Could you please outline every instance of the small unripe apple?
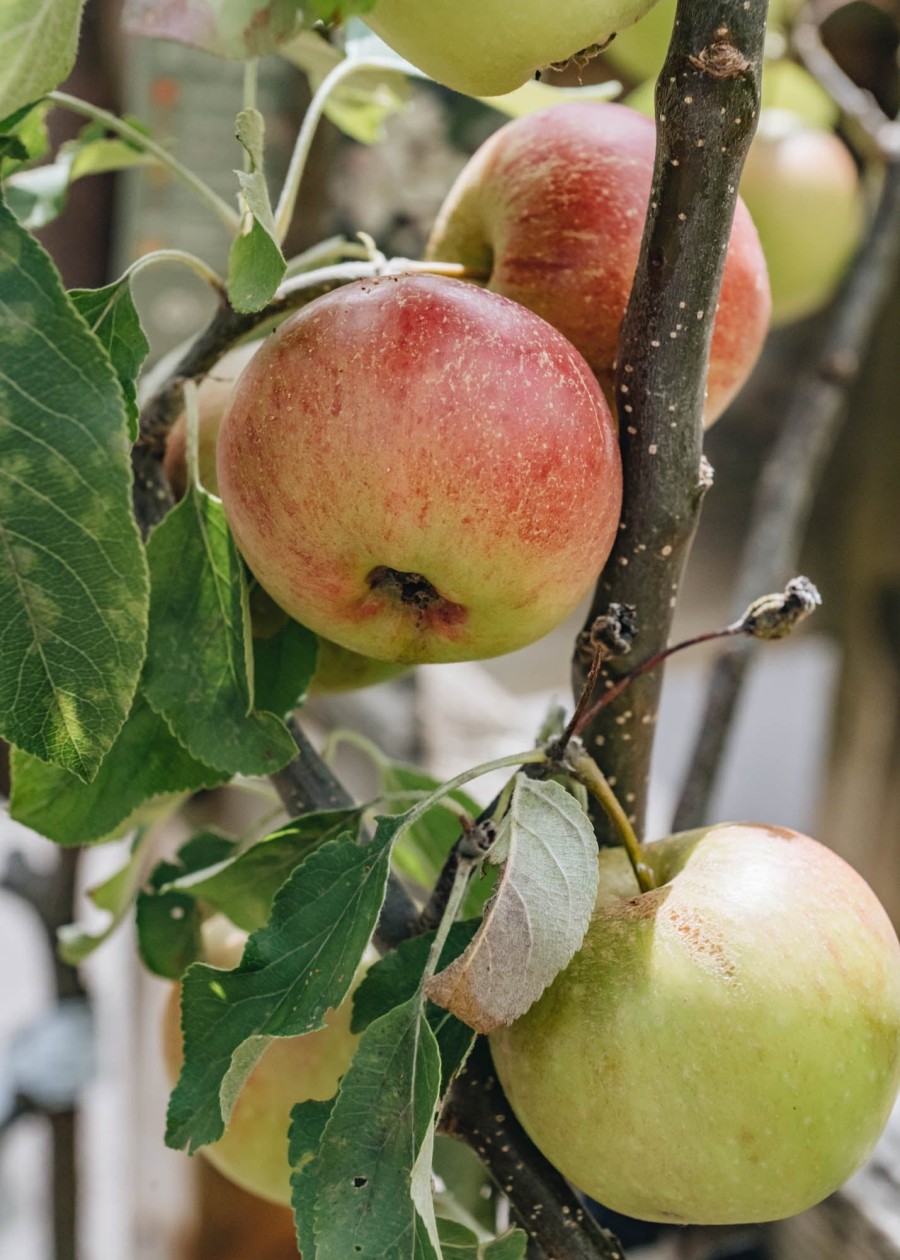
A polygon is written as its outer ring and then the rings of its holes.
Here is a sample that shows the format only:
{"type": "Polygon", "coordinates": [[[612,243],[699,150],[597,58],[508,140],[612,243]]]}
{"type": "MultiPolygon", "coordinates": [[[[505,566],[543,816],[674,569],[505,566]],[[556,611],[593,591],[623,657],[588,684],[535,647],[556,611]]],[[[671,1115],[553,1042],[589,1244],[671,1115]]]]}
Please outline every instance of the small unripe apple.
{"type": "MultiPolygon", "coordinates": [[[[583,354],[611,399],[619,332],[636,270],[650,192],[655,150],[655,123],[638,113],[616,103],[566,103],[510,122],[488,138],[463,170],[442,206],[427,246],[428,258],[459,262],[487,276],[487,287],[528,307],[559,329],[583,354]]],[[[749,212],[739,200],[729,245],[712,341],[707,393],[707,422],[716,418],[744,383],[760,352],[768,327],[770,300],[764,257],[749,212]]]]}
{"type": "Polygon", "coordinates": [[[835,134],[805,125],[800,116],[785,110],[764,110],[746,162],[740,188],[756,225],[767,261],[772,290],[773,320],[783,322],[806,316],[825,305],[834,292],[859,241],[864,219],[862,194],[856,165],[848,149],[835,134]]]}
{"type": "Polygon", "coordinates": [[[566,618],[593,583],[611,550],[621,506],[621,467],[614,422],[586,363],[562,335],[525,308],[470,284],[426,275],[410,275],[350,285],[313,302],[280,326],[241,373],[217,444],[219,488],[236,543],[259,582],[289,615],[336,644],[378,660],[413,663],[481,658],[511,651],[540,637],[566,618]]]}
{"type": "MultiPolygon", "coordinates": [[[[350,1033],[352,1002],[350,994],[337,1010],[327,1013],[325,1028],[302,1036],[272,1039],[244,1084],[221,1140],[201,1148],[204,1156],[227,1177],[246,1190],[273,1202],[289,1204],[291,1200],[288,1155],[288,1127],[293,1104],[312,1099],[325,1100],[333,1097],[355,1051],[359,1036],[350,1033]]],[[[213,966],[231,970],[239,963],[247,936],[221,916],[215,916],[205,924],[203,934],[206,959],[213,966]]],[[[162,1024],[163,1055],[169,1080],[174,1084],[182,1065],[182,1039],[180,1019],[181,985],[174,985],[167,999],[162,1024]]]]}
{"type": "Polygon", "coordinates": [[[640,895],[622,849],[601,852],[601,891],[583,948],[525,1016],[490,1038],[494,1062],[515,1114],[546,1157],[581,1190],[616,1211],[651,1221],[706,1224],[751,1223],[798,1214],[830,1194],[864,1162],[888,1119],[900,1081],[900,946],[887,916],[869,886],[833,852],[794,831],[756,825],[726,824],[668,838],[645,848],[659,887],[640,895]]]}
{"type": "Polygon", "coordinates": [[[655,0],[524,0],[512,7],[507,0],[379,0],[365,18],[368,25],[397,52],[440,83],[473,96],[496,96],[512,91],[551,63],[565,62],[579,52],[604,44],[615,32],[633,24],[649,10],[655,0]]]}

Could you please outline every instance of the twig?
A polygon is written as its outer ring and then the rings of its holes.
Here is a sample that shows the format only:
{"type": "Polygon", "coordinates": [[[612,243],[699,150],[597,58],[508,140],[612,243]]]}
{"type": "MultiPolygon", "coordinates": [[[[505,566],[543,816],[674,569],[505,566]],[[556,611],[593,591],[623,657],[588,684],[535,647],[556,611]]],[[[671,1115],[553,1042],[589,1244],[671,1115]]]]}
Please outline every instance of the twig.
{"type": "MultiPolygon", "coordinates": [[[[304,733],[295,716],[287,722],[298,749],[298,756],[270,778],[289,814],[295,816],[319,810],[353,808],[354,800],[330,769],[322,760],[304,733]]],[[[419,911],[395,875],[390,875],[385,900],[376,930],[376,942],[389,949],[412,934],[419,911]]]]}
{"type": "Polygon", "coordinates": [[[588,1213],[562,1176],[550,1165],[517,1122],[495,1074],[486,1039],[478,1038],[466,1063],[456,1079],[443,1110],[441,1125],[442,1131],[465,1140],[476,1150],[498,1187],[509,1197],[514,1215],[535,1241],[540,1260],[626,1260],[620,1243],[588,1213]]]}
{"type": "MultiPolygon", "coordinates": [[[[778,582],[797,562],[816,487],[847,412],[850,390],[862,371],[864,351],[882,313],[900,267],[900,156],[887,164],[878,208],[869,232],[842,287],[818,363],[796,385],[781,432],[765,464],[758,485],[748,538],[739,569],[734,605],[741,607],[750,592],[778,582]]],[[[677,831],[704,823],[708,805],[727,743],[727,734],[755,646],[752,642],[739,642],[724,653],[714,667],[700,730],[674,820],[677,831]]]]}
{"type": "MultiPolygon", "coordinates": [[[[735,0],[679,0],[672,42],[657,87],[657,150],[650,204],[636,276],[620,340],[616,386],[625,477],[625,500],[618,539],[596,589],[588,624],[613,600],[636,607],[638,624],[636,647],[644,659],[667,644],[679,580],[694,534],[709,475],[701,465],[702,418],[710,339],[741,171],[757,122],[766,5],[735,0]]],[[[639,678],[622,697],[605,707],[584,736],[589,751],[602,746],[603,768],[628,806],[630,819],[640,835],[643,825],[655,719],[662,679],[660,670],[639,678]]],[[[605,662],[600,683],[612,688],[625,669],[621,662],[605,662]]],[[[582,690],[584,664],[577,654],[573,666],[576,695],[582,690]]],[[[601,815],[596,820],[602,840],[611,839],[609,825],[601,815]]]]}

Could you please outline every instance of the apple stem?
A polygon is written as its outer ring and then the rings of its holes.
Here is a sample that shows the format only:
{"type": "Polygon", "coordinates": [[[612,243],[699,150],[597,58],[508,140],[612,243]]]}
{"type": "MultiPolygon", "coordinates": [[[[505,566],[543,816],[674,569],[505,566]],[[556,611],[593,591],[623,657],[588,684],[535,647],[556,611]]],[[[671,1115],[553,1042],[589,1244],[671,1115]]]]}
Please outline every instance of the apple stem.
{"type": "Polygon", "coordinates": [[[657,885],[651,868],[644,862],[642,848],[632,825],[606,777],[596,762],[584,748],[579,746],[569,754],[566,767],[597,801],[604,811],[626,850],[641,892],[650,891],[657,885]]]}

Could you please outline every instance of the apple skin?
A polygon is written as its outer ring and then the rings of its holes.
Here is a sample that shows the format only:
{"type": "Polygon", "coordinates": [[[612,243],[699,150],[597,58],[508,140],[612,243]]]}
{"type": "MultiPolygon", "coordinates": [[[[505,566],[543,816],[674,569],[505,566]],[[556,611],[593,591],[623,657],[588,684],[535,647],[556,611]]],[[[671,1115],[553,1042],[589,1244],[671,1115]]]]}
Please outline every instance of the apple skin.
{"type": "Polygon", "coordinates": [[[655,0],[526,0],[511,10],[508,0],[430,0],[426,3],[412,3],[408,0],[380,0],[365,17],[366,24],[397,52],[440,83],[462,92],[477,96],[497,96],[514,90],[550,63],[563,62],[591,46],[605,43],[615,32],[636,22],[651,8],[655,0]]]}
{"type": "MultiPolygon", "coordinates": [[[[442,207],[427,245],[427,258],[462,263],[489,276],[487,287],[528,307],[561,331],[584,355],[611,400],[618,337],[634,277],[650,193],[655,149],[655,123],[635,111],[614,103],[574,102],[552,107],[505,124],[484,143],[462,171],[442,207]]],[[[732,230],[712,342],[707,401],[707,423],[719,416],[749,375],[763,344],[769,323],[770,301],[764,257],[748,211],[739,200],[732,230]]]]}
{"type": "Polygon", "coordinates": [[[481,658],[508,652],[538,639],[562,621],[591,586],[611,550],[621,508],[621,465],[614,422],[585,361],[557,331],[517,304],[464,282],[423,275],[409,275],[352,284],[313,302],[280,326],[243,372],[224,420],[218,446],[218,477],[223,504],[238,547],[260,583],[288,614],[338,645],[379,660],[413,663],[481,658]]]}
{"type": "MultiPolygon", "coordinates": [[[[336,1095],[339,1080],[349,1065],[360,1038],[350,1032],[353,989],[338,1009],[327,1013],[325,1028],[302,1036],[272,1039],[248,1078],[236,1102],[223,1137],[218,1142],[201,1148],[203,1156],[220,1172],[242,1188],[271,1202],[289,1205],[291,1198],[287,1132],[292,1105],[309,1099],[326,1100],[336,1095]]],[[[203,936],[206,961],[222,969],[232,969],[239,963],[247,936],[218,914],[204,924],[203,936]]],[[[182,1065],[182,1040],[180,1016],[181,985],[172,985],[164,1010],[162,1025],[163,1058],[170,1083],[175,1084],[182,1065]]],[[[361,969],[352,989],[360,982],[365,969],[361,969]]]]}
{"type": "Polygon", "coordinates": [[[810,314],[824,306],[833,294],[859,242],[864,224],[863,200],[857,168],[849,151],[836,134],[805,125],[798,115],[781,109],[764,111],[744,169],[740,188],[758,229],[771,280],[774,322],[787,322],[810,314]]]}
{"type": "Polygon", "coordinates": [[[661,886],[640,896],[622,849],[601,852],[601,891],[583,948],[525,1016],[490,1038],[494,1063],[515,1114],[546,1157],[581,1190],[615,1211],[651,1221],[704,1224],[752,1223],[798,1214],[832,1192],[863,1163],[887,1121],[900,1081],[900,946],[886,914],[869,886],[833,852],[793,831],[751,824],[726,824],[668,838],[645,849],[661,886]]]}

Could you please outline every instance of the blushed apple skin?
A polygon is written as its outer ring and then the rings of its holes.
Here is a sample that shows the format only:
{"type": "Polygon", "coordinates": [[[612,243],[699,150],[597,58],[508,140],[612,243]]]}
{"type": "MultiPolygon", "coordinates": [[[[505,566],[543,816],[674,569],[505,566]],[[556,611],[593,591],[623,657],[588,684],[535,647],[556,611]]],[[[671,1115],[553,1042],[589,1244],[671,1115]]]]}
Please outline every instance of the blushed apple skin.
{"type": "Polygon", "coordinates": [[[357,283],[317,300],[285,322],[247,366],[237,385],[218,443],[218,479],[223,504],[238,547],[260,583],[287,613],[332,642],[378,660],[413,663],[483,658],[514,650],[541,637],[566,617],[598,576],[612,546],[621,508],[621,464],[613,419],[585,361],[561,335],[526,309],[465,282],[420,275],[357,283]]]}
{"type": "Polygon", "coordinates": [[[900,948],[888,918],[868,885],[832,851],[792,831],[746,824],[727,824],[677,836],[646,847],[661,886],[640,896],[621,849],[601,852],[601,894],[582,950],[524,1017],[490,1038],[494,1062],[514,1112],[546,1157],[580,1189],[618,1212],[653,1221],[704,1224],[748,1223],[782,1218],[806,1210],[840,1186],[865,1160],[887,1121],[900,1080],[900,948]]]}
{"type": "MultiPolygon", "coordinates": [[[[349,995],[337,1010],[326,1014],[326,1028],[298,1037],[272,1039],[244,1085],[233,1110],[223,1137],[216,1143],[202,1147],[202,1155],[224,1175],[244,1189],[270,1202],[291,1205],[290,1168],[288,1161],[288,1128],[291,1109],[296,1103],[312,1099],[327,1100],[336,1094],[340,1079],[353,1057],[359,1038],[350,1032],[352,1001],[349,995]]],[[[238,965],[247,935],[217,915],[204,926],[204,943],[208,962],[225,970],[238,965]]],[[[164,1060],[169,1080],[175,1084],[182,1064],[182,1039],[180,1017],[181,985],[173,985],[164,1010],[162,1034],[164,1060]]]]}
{"type": "MultiPolygon", "coordinates": [[[[610,103],[576,102],[555,106],[507,123],[485,142],[462,171],[441,208],[426,248],[427,258],[462,263],[486,275],[488,288],[528,307],[561,331],[584,355],[611,402],[619,334],[637,265],[651,186],[655,148],[655,123],[632,109],[610,103]]],[[[708,424],[718,417],[745,382],[762,348],[769,322],[770,298],[764,256],[749,213],[739,200],[730,241],[711,346],[706,415],[708,424]]],[[[684,319],[697,320],[697,311],[688,311],[684,319]]]]}
{"type": "Polygon", "coordinates": [[[380,0],[365,16],[366,24],[397,52],[439,82],[463,93],[479,96],[500,95],[514,90],[550,63],[563,62],[590,46],[605,43],[615,32],[633,24],[651,8],[654,0],[527,0],[512,7],[507,0],[380,0]]]}

